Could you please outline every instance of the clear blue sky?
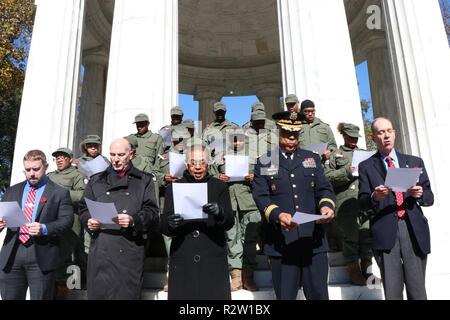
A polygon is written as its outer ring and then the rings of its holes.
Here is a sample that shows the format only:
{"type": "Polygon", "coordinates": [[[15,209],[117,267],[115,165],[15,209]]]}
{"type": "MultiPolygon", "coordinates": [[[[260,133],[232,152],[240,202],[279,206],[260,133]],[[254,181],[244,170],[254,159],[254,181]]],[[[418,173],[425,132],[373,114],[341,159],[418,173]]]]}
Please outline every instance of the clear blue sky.
{"type": "MultiPolygon", "coordinates": [[[[248,121],[250,116],[250,109],[252,104],[259,99],[255,96],[245,96],[243,97],[225,97],[220,100],[227,105],[227,119],[236,123],[241,126],[248,121]]],[[[368,74],[367,63],[364,62],[356,67],[356,72],[359,88],[360,98],[371,101],[370,87],[368,74]]],[[[183,109],[184,115],[184,119],[191,119],[198,120],[198,102],[194,100],[192,95],[179,94],[179,104],[183,109]]]]}

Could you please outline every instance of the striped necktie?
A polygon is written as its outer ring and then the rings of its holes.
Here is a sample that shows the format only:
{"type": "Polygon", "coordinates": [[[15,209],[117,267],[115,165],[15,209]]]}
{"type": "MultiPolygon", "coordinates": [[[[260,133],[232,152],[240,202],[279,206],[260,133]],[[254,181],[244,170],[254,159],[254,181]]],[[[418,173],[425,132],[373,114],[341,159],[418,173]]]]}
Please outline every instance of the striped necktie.
{"type": "MultiPolygon", "coordinates": [[[[31,187],[30,191],[28,193],[23,211],[23,212],[25,216],[29,222],[32,222],[32,217],[33,211],[35,204],[36,189],[35,187],[31,187]]],[[[28,227],[24,226],[19,228],[21,229],[20,230],[19,239],[22,244],[26,244],[29,240],[31,237],[28,230],[28,227]]]]}
{"type": "MultiPolygon", "coordinates": [[[[404,209],[404,202],[403,193],[401,192],[395,192],[396,201],[397,207],[397,215],[399,218],[403,218],[406,212],[404,209]]],[[[388,167],[391,168],[395,168],[395,165],[393,160],[391,157],[387,157],[386,160],[388,163],[388,167]]]]}

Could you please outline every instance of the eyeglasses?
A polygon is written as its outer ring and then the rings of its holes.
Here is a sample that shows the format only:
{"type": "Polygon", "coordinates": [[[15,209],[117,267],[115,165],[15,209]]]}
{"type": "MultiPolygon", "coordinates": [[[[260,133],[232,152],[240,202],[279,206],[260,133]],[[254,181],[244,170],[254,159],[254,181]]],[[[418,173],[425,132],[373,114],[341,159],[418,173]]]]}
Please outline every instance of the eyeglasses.
{"type": "Polygon", "coordinates": [[[207,164],[207,161],[203,159],[199,160],[195,160],[194,159],[190,160],[188,164],[192,165],[193,166],[199,165],[203,165],[207,164]]]}
{"type": "Polygon", "coordinates": [[[59,155],[54,157],[54,161],[61,160],[69,159],[69,157],[65,155],[59,155]]]}

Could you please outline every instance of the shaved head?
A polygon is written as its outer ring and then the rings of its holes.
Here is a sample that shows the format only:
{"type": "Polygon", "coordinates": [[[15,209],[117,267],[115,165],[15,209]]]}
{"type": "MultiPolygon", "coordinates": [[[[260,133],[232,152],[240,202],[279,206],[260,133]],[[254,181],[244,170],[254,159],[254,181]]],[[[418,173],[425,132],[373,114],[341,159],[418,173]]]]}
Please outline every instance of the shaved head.
{"type": "Polygon", "coordinates": [[[112,166],[115,171],[121,171],[125,170],[129,163],[131,158],[131,147],[128,141],[124,138],[114,139],[110,146],[110,158],[112,166]]]}

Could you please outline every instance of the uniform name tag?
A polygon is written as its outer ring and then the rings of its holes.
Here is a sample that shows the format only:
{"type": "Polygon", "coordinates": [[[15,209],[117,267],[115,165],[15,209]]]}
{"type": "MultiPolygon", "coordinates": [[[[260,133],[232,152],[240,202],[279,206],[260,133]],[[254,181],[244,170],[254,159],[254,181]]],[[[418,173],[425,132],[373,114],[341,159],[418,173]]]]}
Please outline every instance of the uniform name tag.
{"type": "Polygon", "coordinates": [[[305,158],[305,159],[302,164],[303,164],[304,169],[305,168],[316,168],[317,166],[314,158],[305,158]]]}

